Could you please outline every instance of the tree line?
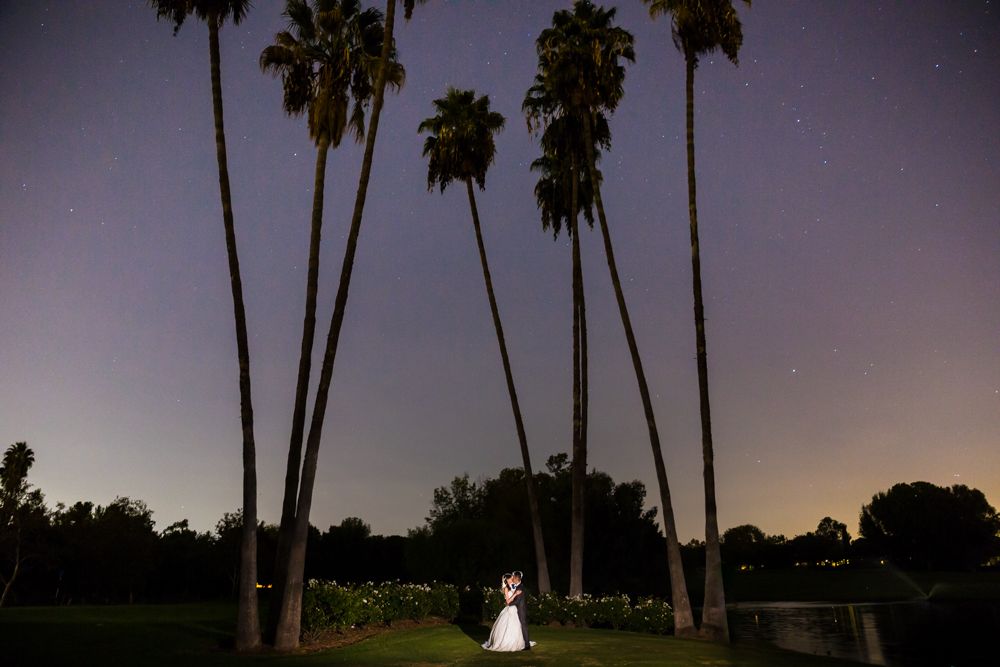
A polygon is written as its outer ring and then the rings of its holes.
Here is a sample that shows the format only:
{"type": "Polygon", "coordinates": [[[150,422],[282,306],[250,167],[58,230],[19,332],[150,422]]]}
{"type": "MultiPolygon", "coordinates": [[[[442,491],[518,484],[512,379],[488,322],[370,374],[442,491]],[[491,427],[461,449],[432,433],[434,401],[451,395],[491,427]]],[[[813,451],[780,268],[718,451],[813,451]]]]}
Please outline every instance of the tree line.
{"type": "MultiPolygon", "coordinates": [[[[157,531],[151,509],[141,500],[119,496],[105,506],[86,501],[47,508],[42,492],[26,480],[35,455],[23,441],[6,449],[0,473],[0,582],[4,587],[0,604],[87,604],[182,601],[239,597],[243,519],[242,511],[226,512],[209,532],[192,530],[186,518],[157,531]]],[[[304,577],[346,583],[393,580],[418,583],[440,581],[474,589],[493,584],[497,571],[535,566],[531,523],[525,521],[527,503],[522,468],[509,468],[477,481],[463,475],[436,489],[424,524],[401,536],[374,535],[365,520],[352,516],[324,530],[308,526],[304,577]]],[[[944,487],[918,482],[898,485],[877,494],[860,510],[860,536],[853,540],[845,524],[825,516],[814,531],[786,539],[783,535],[768,535],[754,525],[733,526],[720,535],[722,569],[727,578],[757,568],[896,566],[905,569],[969,570],[1000,565],[1000,519],[981,491],[960,485],[944,487]]],[[[617,482],[605,473],[591,469],[586,483],[585,574],[594,594],[671,597],[665,558],[666,539],[657,522],[658,508],[646,506],[646,487],[639,481],[617,482]]],[[[550,456],[544,470],[533,475],[542,524],[553,553],[567,553],[571,544],[572,472],[568,454],[550,456]]],[[[273,596],[279,570],[275,561],[281,526],[258,521],[255,534],[258,582],[264,595],[273,596]]],[[[705,542],[693,540],[680,549],[693,591],[703,576],[705,542]]],[[[552,583],[556,591],[569,591],[571,572],[566,559],[551,560],[552,583]]]]}
{"type": "MultiPolygon", "coordinates": [[[[275,573],[269,616],[262,629],[255,602],[258,572],[256,460],[248,337],[227,159],[219,42],[224,24],[240,24],[250,9],[250,0],[149,0],[158,18],[172,23],[175,34],[190,15],[208,25],[211,86],[221,206],[234,309],[242,433],[243,515],[246,519],[241,539],[236,649],[253,651],[265,641],[282,651],[298,646],[312,496],[332,376],[347,305],[386,88],[400,90],[406,78],[393,41],[398,0],[387,0],[384,13],[353,0],[288,0],[283,15],[288,24],[258,58],[262,71],[282,78],[283,108],[291,116],[304,116],[316,153],[305,307],[280,522],[274,559],[275,573]],[[356,195],[318,379],[312,376],[327,154],[340,145],[346,134],[364,145],[356,195]],[[306,403],[312,380],[317,384],[311,414],[306,403]]],[[[696,194],[693,81],[700,57],[720,50],[735,65],[744,35],[732,0],[643,0],[652,18],[667,17],[673,42],[684,58],[689,215],[705,505],[704,601],[700,629],[696,625],[689,597],[660,437],[647,381],[619,275],[601,190],[600,154],[611,150],[610,118],[624,95],[626,66],[635,60],[632,34],[615,24],[616,10],[577,0],[570,9],[557,11],[535,42],[539,66],[522,105],[531,132],[539,137],[541,155],[530,167],[540,175],[534,192],[544,229],[571,237],[573,348],[568,587],[571,596],[583,595],[586,570],[588,386],[587,319],[578,226],[580,213],[591,226],[596,211],[611,279],[647,423],[665,530],[666,571],[674,604],[676,634],[728,641],[716,501],[696,194]]],[[[451,90],[431,104],[437,114],[420,124],[428,166],[428,187],[464,182],[522,458],[524,485],[539,589],[551,589],[550,571],[561,567],[548,559],[560,529],[546,531],[483,239],[473,184],[482,189],[495,153],[494,138],[506,119],[489,109],[489,98],[472,90],[451,90]]],[[[406,20],[426,0],[401,0],[406,20]]]]}

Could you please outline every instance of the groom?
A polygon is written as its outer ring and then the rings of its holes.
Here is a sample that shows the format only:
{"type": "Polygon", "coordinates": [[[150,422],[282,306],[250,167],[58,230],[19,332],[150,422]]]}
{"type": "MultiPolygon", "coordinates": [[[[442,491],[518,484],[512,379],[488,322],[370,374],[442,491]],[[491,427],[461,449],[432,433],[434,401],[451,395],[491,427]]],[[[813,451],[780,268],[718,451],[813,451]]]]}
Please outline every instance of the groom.
{"type": "Polygon", "coordinates": [[[521,594],[516,596],[508,606],[512,605],[516,606],[521,627],[524,643],[524,651],[530,650],[531,645],[528,633],[526,599],[527,593],[522,584],[522,572],[518,571],[514,571],[510,580],[510,584],[513,591],[521,591],[521,594]]]}

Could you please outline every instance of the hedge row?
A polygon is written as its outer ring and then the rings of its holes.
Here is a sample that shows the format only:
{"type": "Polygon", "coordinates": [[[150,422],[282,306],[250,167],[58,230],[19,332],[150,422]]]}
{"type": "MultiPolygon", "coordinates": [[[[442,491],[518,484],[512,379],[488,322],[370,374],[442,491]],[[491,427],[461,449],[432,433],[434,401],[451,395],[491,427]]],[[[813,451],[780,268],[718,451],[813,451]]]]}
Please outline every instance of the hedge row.
{"type": "MultiPolygon", "coordinates": [[[[388,624],[403,620],[422,620],[432,617],[453,621],[459,614],[459,593],[456,587],[448,584],[407,584],[393,582],[341,585],[331,581],[309,580],[303,595],[302,632],[309,633],[388,624]]],[[[656,634],[670,634],[673,630],[673,615],[671,607],[664,601],[653,598],[643,598],[634,602],[626,595],[595,597],[588,595],[572,598],[549,593],[528,596],[528,619],[533,624],[555,624],[582,627],[600,627],[656,634]]],[[[491,623],[504,606],[502,594],[495,588],[483,588],[482,619],[491,623]]]]}
{"type": "Polygon", "coordinates": [[[311,633],[327,630],[341,630],[379,624],[385,625],[402,620],[423,620],[433,616],[451,621],[458,615],[459,602],[457,588],[447,584],[405,584],[397,582],[369,583],[354,585],[340,585],[332,581],[314,580],[309,581],[303,594],[302,632],[311,633]]]}
{"type": "MultiPolygon", "coordinates": [[[[539,595],[529,595],[527,599],[527,610],[529,622],[533,624],[549,624],[570,625],[578,627],[600,627],[656,634],[670,634],[673,630],[673,610],[667,602],[654,598],[642,598],[634,602],[625,594],[600,597],[587,595],[577,598],[571,598],[552,593],[539,595]]],[[[504,606],[503,596],[497,588],[485,588],[483,592],[483,620],[491,623],[504,606]]]]}

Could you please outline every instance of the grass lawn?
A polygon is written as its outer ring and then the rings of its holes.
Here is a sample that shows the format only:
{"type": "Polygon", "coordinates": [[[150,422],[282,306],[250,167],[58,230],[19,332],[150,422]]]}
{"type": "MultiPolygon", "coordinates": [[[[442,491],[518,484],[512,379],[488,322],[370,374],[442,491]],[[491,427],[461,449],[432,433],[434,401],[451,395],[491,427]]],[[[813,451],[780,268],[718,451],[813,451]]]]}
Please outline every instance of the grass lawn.
{"type": "Polygon", "coordinates": [[[235,611],[232,604],[206,603],[183,605],[40,607],[0,609],[0,663],[11,666],[65,665],[71,667],[122,665],[178,665],[183,666],[257,664],[272,666],[352,665],[419,665],[423,667],[442,665],[590,666],[613,665],[792,667],[830,667],[855,664],[752,646],[719,646],[697,641],[613,631],[532,627],[532,638],[539,643],[531,653],[495,654],[483,651],[479,645],[489,632],[484,626],[435,625],[392,631],[343,648],[295,655],[262,654],[255,656],[238,656],[220,647],[231,641],[235,611]]]}

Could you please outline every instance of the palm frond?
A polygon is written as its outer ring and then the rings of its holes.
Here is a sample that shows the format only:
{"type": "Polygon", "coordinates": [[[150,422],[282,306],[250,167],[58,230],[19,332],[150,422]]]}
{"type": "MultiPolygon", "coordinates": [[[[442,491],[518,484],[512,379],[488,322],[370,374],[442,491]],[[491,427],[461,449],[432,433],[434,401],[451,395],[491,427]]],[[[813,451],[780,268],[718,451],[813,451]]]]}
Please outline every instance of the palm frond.
{"type": "MultiPolygon", "coordinates": [[[[263,50],[260,60],[262,70],[282,77],[285,111],[291,115],[306,114],[309,134],[317,144],[324,139],[335,148],[347,132],[359,142],[364,139],[365,111],[374,93],[374,85],[379,71],[384,30],[382,13],[374,8],[362,9],[360,0],[288,0],[284,14],[288,20],[288,29],[276,34],[274,43],[263,50]]],[[[387,83],[396,90],[402,85],[405,73],[392,48],[387,83]]]]}
{"type": "Polygon", "coordinates": [[[424,144],[424,156],[428,157],[428,188],[432,189],[436,183],[442,192],[453,181],[471,180],[484,190],[486,173],[494,160],[496,150],[494,136],[504,128],[505,120],[501,113],[491,111],[489,97],[485,95],[477,98],[474,90],[461,90],[449,88],[445,96],[431,101],[436,115],[425,119],[418,125],[418,133],[430,133],[424,144]]]}

